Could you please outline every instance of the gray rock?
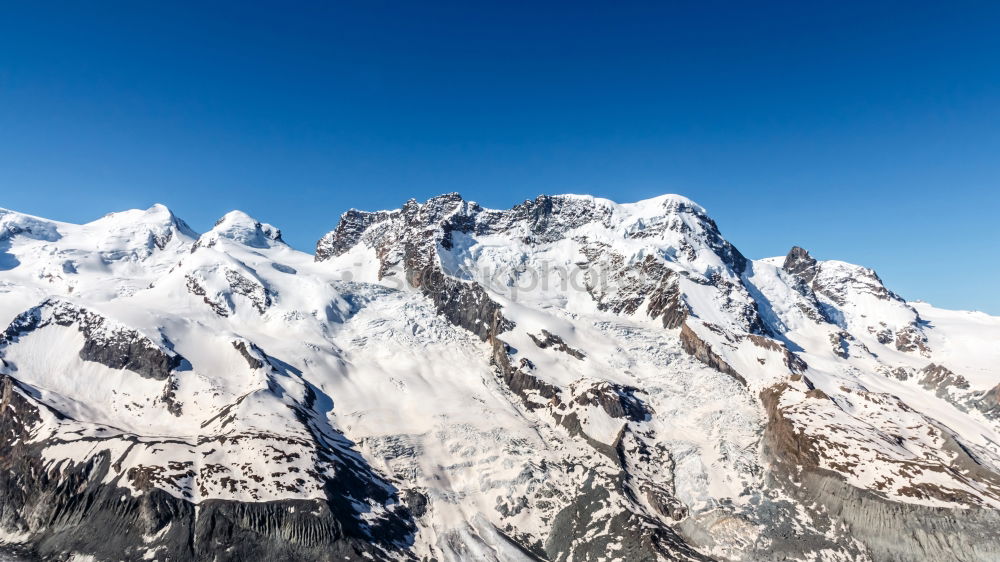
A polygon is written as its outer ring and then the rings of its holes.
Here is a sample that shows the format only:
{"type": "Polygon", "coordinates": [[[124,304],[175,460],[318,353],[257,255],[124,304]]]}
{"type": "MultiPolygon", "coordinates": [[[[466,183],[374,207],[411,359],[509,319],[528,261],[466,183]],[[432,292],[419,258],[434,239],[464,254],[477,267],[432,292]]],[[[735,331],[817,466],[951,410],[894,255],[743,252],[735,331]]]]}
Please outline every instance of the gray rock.
{"type": "Polygon", "coordinates": [[[57,300],[48,300],[17,316],[0,336],[0,348],[31,332],[50,325],[75,326],[84,337],[85,342],[79,353],[80,359],[99,363],[114,369],[128,369],[145,378],[166,380],[172,371],[181,365],[185,358],[165,347],[170,342],[157,343],[137,331],[121,326],[94,312],[57,300]]]}

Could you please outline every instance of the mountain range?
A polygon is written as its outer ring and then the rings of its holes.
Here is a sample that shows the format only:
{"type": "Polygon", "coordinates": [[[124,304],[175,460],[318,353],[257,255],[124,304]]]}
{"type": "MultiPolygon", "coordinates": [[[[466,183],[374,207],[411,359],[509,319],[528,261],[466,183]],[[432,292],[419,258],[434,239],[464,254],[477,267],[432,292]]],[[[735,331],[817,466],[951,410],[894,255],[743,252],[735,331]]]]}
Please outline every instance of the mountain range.
{"type": "Polygon", "coordinates": [[[163,205],[115,213],[79,226],[0,209],[0,544],[16,559],[137,560],[837,561],[991,561],[1000,559],[1000,321],[981,312],[947,311],[899,297],[868,267],[814,257],[798,246],[777,258],[749,259],[727,240],[703,207],[675,194],[626,204],[583,195],[540,196],[505,210],[487,209],[454,193],[384,211],[347,211],[309,254],[287,246],[279,229],[235,210],[200,235],[163,205]]]}

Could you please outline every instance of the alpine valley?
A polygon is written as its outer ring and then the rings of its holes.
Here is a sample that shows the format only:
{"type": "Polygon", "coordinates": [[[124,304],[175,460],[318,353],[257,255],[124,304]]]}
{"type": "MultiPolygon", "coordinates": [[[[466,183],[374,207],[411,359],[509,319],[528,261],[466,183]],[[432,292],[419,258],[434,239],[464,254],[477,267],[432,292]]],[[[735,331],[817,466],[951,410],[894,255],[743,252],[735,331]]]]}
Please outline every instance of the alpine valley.
{"type": "Polygon", "coordinates": [[[725,238],[703,208],[681,196],[667,195],[627,205],[580,195],[544,196],[496,211],[449,193],[386,212],[347,211],[309,255],[285,245],[278,229],[234,210],[200,235],[163,206],[120,212],[77,226],[0,209],[0,544],[14,559],[87,560],[758,561],[996,561],[1000,550],[1000,319],[977,312],[953,312],[899,298],[870,268],[816,258],[796,246],[785,257],[750,260],[725,238]]]}

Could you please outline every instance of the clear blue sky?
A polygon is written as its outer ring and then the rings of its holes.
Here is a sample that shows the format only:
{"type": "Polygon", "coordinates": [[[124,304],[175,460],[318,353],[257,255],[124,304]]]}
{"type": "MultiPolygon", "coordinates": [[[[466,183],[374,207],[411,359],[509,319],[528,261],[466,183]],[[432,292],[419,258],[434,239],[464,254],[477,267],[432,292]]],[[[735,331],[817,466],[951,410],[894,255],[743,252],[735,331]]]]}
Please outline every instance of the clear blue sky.
{"type": "Polygon", "coordinates": [[[347,208],[396,208],[405,200],[455,191],[489,206],[506,207],[541,193],[585,192],[626,202],[666,192],[683,193],[708,207],[726,236],[752,258],[783,254],[795,243],[820,256],[873,266],[905,298],[1000,314],[1000,5],[996,2],[507,2],[195,3],[191,2],[6,2],[0,8],[0,206],[62,220],[85,222],[110,211],[164,202],[200,231],[229,209],[240,208],[283,229],[290,243],[307,251],[347,208]]]}

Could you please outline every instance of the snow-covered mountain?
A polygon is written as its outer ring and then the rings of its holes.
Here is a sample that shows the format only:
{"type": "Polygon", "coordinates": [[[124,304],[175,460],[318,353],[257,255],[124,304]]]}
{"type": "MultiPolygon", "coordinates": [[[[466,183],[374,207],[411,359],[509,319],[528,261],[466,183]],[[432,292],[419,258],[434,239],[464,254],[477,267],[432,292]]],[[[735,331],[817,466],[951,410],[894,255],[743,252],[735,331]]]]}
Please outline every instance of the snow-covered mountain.
{"type": "Polygon", "coordinates": [[[0,345],[0,542],[27,557],[114,560],[934,560],[998,560],[1000,551],[1000,318],[907,302],[884,286],[873,270],[842,262],[817,260],[797,246],[784,257],[750,261],[724,237],[703,208],[681,196],[667,195],[629,205],[578,195],[542,196],[506,210],[492,210],[450,193],[387,212],[348,211],[309,255],[286,246],[278,229],[234,210],[201,236],[160,204],[76,226],[0,209],[0,345]]]}

